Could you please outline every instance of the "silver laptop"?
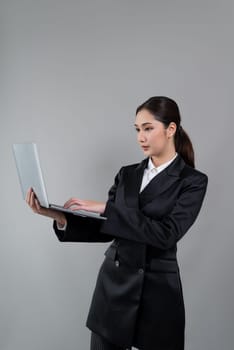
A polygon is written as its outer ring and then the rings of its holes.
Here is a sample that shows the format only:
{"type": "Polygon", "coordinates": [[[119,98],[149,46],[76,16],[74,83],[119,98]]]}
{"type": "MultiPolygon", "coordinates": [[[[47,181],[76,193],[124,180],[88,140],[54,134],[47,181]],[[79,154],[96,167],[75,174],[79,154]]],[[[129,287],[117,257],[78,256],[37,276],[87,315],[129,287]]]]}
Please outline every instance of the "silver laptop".
{"type": "Polygon", "coordinates": [[[49,204],[45,184],[42,173],[37,146],[35,143],[14,143],[13,146],[13,152],[17,169],[18,174],[22,192],[23,198],[26,199],[26,195],[29,188],[32,187],[35,194],[39,201],[41,206],[47,208],[52,208],[56,210],[71,213],[75,215],[86,217],[97,218],[97,219],[106,220],[107,218],[103,216],[99,213],[94,212],[85,210],[78,210],[72,211],[71,209],[67,209],[62,206],[54,204],[49,204]]]}

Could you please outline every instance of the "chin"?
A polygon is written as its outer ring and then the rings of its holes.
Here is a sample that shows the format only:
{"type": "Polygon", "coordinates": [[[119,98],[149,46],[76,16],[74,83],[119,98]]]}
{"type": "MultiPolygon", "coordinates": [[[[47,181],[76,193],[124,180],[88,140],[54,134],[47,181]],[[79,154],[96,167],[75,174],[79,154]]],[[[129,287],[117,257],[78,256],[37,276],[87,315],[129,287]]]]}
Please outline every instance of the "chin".
{"type": "Polygon", "coordinates": [[[151,156],[152,154],[153,153],[149,150],[147,150],[143,151],[144,154],[148,156],[151,156]]]}

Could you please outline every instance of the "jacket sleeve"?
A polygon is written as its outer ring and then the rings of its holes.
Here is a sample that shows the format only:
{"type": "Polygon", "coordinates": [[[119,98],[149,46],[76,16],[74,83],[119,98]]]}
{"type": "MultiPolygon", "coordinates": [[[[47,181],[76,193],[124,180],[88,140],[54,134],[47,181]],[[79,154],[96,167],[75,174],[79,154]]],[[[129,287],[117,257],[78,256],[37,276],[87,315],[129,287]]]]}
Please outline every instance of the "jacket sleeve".
{"type": "MultiPolygon", "coordinates": [[[[196,219],[200,211],[208,185],[208,175],[201,173],[188,179],[187,184],[181,192],[171,212],[159,220],[146,216],[143,212],[138,209],[125,206],[121,203],[121,206],[116,203],[112,200],[108,200],[103,214],[108,218],[102,225],[100,229],[100,232],[135,241],[151,245],[164,250],[168,249],[175,245],[177,241],[179,241],[190,228],[196,219]]],[[[114,196],[114,192],[117,187],[120,176],[120,171],[115,178],[115,183],[110,190],[112,199],[114,196]]]]}
{"type": "Polygon", "coordinates": [[[53,228],[57,237],[59,241],[64,242],[107,242],[112,241],[115,237],[111,235],[106,235],[99,232],[102,222],[103,221],[95,218],[83,217],[64,212],[67,221],[67,225],[66,230],[59,230],[57,227],[56,222],[57,221],[53,220],[53,228]]]}

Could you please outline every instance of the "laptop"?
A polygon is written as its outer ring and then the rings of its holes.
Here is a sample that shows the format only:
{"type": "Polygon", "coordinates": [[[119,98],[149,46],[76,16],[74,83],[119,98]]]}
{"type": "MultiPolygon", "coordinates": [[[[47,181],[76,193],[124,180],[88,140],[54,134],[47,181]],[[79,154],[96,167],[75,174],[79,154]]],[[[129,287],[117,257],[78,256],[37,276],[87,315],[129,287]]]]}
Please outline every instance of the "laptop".
{"type": "Polygon", "coordinates": [[[15,161],[19,179],[23,197],[23,199],[26,199],[26,195],[29,188],[32,187],[34,192],[40,203],[41,207],[49,208],[64,212],[71,213],[78,216],[94,218],[104,220],[108,219],[101,214],[92,211],[82,210],[72,210],[59,205],[54,204],[50,204],[48,200],[47,193],[44,180],[40,163],[38,151],[36,143],[14,143],[12,146],[15,161]]]}

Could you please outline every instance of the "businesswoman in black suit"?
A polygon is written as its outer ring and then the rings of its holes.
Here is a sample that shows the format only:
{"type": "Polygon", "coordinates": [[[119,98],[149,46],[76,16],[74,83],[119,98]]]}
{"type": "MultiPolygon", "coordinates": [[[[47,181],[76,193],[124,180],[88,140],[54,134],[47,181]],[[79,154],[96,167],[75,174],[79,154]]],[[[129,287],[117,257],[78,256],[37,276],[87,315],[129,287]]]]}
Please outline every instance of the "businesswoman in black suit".
{"type": "Polygon", "coordinates": [[[113,184],[108,193],[108,199],[106,203],[75,198],[69,199],[63,206],[75,210],[79,209],[95,211],[107,217],[105,221],[92,218],[86,218],[41,207],[30,188],[26,200],[34,212],[54,218],[53,227],[60,242],[104,242],[112,241],[105,253],[105,258],[99,270],[86,324],[91,331],[90,350],[106,350],[129,349],[133,346],[142,350],[184,350],[185,316],[183,293],[177,257],[177,243],[191,227],[199,214],[206,192],[209,176],[195,168],[193,147],[188,135],[182,126],[179,108],[175,101],[165,96],[156,96],[150,98],[139,106],[136,111],[135,124],[138,142],[146,157],[139,163],[122,166],[116,175],[113,184]]]}

